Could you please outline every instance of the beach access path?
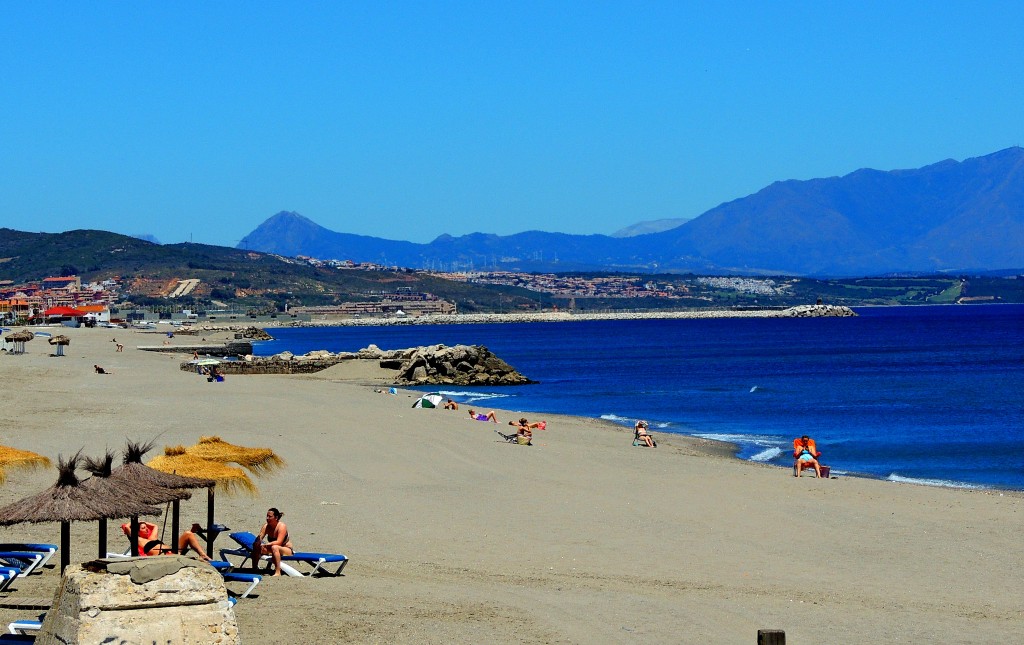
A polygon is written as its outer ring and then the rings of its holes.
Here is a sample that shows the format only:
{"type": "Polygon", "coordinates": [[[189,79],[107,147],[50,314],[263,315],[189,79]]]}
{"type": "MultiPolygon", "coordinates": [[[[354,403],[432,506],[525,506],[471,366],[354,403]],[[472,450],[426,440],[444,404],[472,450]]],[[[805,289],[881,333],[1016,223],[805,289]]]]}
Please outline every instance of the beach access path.
{"type": "MultiPolygon", "coordinates": [[[[1024,633],[1020,493],[934,488],[863,479],[794,479],[788,470],[737,461],[722,444],[660,434],[657,449],[631,447],[632,431],[587,418],[550,417],[529,448],[506,444],[493,432],[521,414],[497,409],[500,425],[471,421],[464,410],[412,409],[413,393],[378,394],[373,370],[330,371],[314,375],[231,377],[221,384],[178,369],[181,355],[136,351],[135,346],[155,344],[147,332],[103,329],[67,329],[71,342],[61,358],[41,339],[28,343],[26,355],[0,354],[0,442],[51,456],[121,450],[126,438],[186,446],[209,434],[242,445],[270,447],[288,463],[277,475],[256,479],[260,497],[217,495],[217,520],[236,530],[257,531],[268,506],[281,508],[297,550],[342,552],[352,558],[343,578],[267,580],[235,609],[245,641],[272,643],[324,642],[466,643],[755,643],[758,628],[784,629],[790,643],[1007,643],[1024,633]],[[127,348],[116,353],[113,336],[127,348]],[[111,373],[96,375],[94,363],[111,373]]],[[[57,471],[14,471],[0,489],[2,505],[53,484],[57,471]]],[[[3,541],[57,541],[57,524],[0,527],[3,541]]],[[[72,563],[89,559],[96,553],[96,523],[74,523],[72,563]]],[[[14,596],[51,597],[59,578],[53,570],[17,582],[14,596]]],[[[205,519],[205,494],[183,504],[183,524],[205,519]]],[[[1,609],[0,622],[26,617],[26,611],[1,609]]],[[[124,547],[117,530],[110,530],[110,549],[124,547]]]]}

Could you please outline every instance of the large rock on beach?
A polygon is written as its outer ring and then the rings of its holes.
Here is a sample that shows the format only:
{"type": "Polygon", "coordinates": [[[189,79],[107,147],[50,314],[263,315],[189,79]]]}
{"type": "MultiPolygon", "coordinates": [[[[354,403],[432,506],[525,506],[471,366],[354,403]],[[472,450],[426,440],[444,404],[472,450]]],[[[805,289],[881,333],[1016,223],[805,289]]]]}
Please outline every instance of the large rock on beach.
{"type": "MultiPolygon", "coordinates": [[[[403,356],[398,368],[397,384],[509,385],[525,384],[532,382],[507,363],[482,346],[459,345],[452,347],[441,345],[435,345],[404,350],[409,353],[403,356]]],[[[398,356],[382,357],[381,367],[394,365],[398,356]]]]}
{"type": "Polygon", "coordinates": [[[165,643],[177,644],[206,643],[229,645],[240,643],[237,623],[221,575],[208,565],[182,555],[118,560],[98,560],[68,567],[36,639],[36,644],[165,643]]]}

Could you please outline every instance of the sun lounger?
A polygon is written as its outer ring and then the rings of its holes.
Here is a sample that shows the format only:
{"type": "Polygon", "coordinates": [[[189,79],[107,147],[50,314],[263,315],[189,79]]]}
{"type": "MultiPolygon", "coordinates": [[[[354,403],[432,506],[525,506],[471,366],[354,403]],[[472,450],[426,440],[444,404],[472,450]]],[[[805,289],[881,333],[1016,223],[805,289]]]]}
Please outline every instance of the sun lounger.
{"type": "Polygon", "coordinates": [[[44,556],[41,552],[35,551],[0,551],[0,566],[5,566],[18,569],[20,570],[19,576],[26,576],[32,573],[40,567],[40,563],[44,560],[44,556]]]}
{"type": "Polygon", "coordinates": [[[36,543],[0,543],[0,551],[17,551],[38,552],[43,555],[43,559],[39,563],[36,568],[40,569],[46,565],[50,559],[58,551],[58,546],[54,544],[36,543]]]}
{"type": "Polygon", "coordinates": [[[16,568],[8,567],[0,567],[0,591],[6,591],[12,584],[15,579],[19,577],[21,570],[16,568]]]}
{"type": "Polygon", "coordinates": [[[35,634],[11,634],[0,634],[0,645],[11,645],[29,643],[34,643],[36,639],[35,634]]]}
{"type": "MultiPolygon", "coordinates": [[[[344,555],[312,552],[295,552],[291,555],[282,556],[281,568],[283,573],[293,577],[314,576],[340,576],[349,559],[344,555]],[[312,568],[304,574],[288,563],[298,563],[312,568]],[[336,569],[332,566],[337,564],[336,569]]],[[[248,532],[235,532],[228,535],[241,547],[233,549],[220,549],[221,559],[226,560],[228,555],[240,556],[244,559],[235,568],[241,568],[251,558],[253,546],[256,540],[256,536],[248,532]]],[[[265,561],[270,561],[270,555],[264,555],[261,559],[265,561]]]]}
{"type": "Polygon", "coordinates": [[[42,623],[42,619],[38,620],[17,620],[8,624],[8,630],[9,634],[23,634],[36,633],[41,629],[42,623]]]}

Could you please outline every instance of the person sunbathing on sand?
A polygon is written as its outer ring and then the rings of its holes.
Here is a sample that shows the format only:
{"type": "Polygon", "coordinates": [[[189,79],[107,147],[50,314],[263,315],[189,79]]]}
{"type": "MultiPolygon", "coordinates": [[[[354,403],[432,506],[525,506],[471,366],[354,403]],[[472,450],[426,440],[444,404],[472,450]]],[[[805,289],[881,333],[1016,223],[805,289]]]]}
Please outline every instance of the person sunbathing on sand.
{"type": "Polygon", "coordinates": [[[794,477],[799,477],[803,469],[813,467],[818,478],[821,478],[821,472],[820,465],[817,459],[821,454],[816,448],[815,442],[806,435],[794,440],[794,477]]]}
{"type": "Polygon", "coordinates": [[[98,365],[94,364],[94,369],[96,373],[101,374],[110,374],[110,372],[108,372],[103,368],[98,365]]]}
{"type": "Polygon", "coordinates": [[[495,413],[491,411],[486,414],[478,414],[472,409],[468,410],[469,415],[472,419],[480,421],[491,421],[498,424],[495,413]]]}
{"type": "Polygon", "coordinates": [[[648,447],[656,447],[654,443],[653,438],[648,432],[648,422],[644,420],[638,420],[635,425],[635,429],[636,437],[648,447]]]}
{"type": "MultiPolygon", "coordinates": [[[[149,522],[140,522],[137,549],[138,556],[174,555],[173,550],[162,542],[158,537],[158,526],[149,522]]],[[[204,551],[196,533],[202,529],[198,524],[193,524],[191,530],[185,532],[178,538],[178,553],[185,554],[191,547],[204,562],[212,560],[204,551]]],[[[120,526],[127,537],[131,537],[131,524],[125,523],[120,526]]]]}
{"type": "Polygon", "coordinates": [[[272,507],[267,511],[266,522],[258,533],[253,547],[252,560],[255,567],[263,555],[271,555],[275,569],[274,576],[281,576],[281,556],[294,554],[293,546],[289,536],[287,526],[279,519],[284,515],[278,509],[272,507]],[[267,539],[266,544],[262,543],[263,538],[267,539]]]}
{"type": "Polygon", "coordinates": [[[459,410],[459,404],[451,399],[449,398],[444,405],[444,409],[449,410],[459,410]]]}
{"type": "Polygon", "coordinates": [[[531,429],[537,429],[546,430],[546,421],[535,422],[531,423],[525,418],[520,418],[518,423],[513,422],[509,420],[509,425],[525,426],[531,429]]]}

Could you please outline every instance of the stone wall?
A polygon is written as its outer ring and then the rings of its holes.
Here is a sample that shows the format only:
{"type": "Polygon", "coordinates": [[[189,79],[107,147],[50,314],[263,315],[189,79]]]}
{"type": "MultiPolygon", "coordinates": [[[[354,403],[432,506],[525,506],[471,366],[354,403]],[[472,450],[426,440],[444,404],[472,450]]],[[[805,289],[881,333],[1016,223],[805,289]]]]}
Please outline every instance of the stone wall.
{"type": "Polygon", "coordinates": [[[66,570],[35,642],[39,645],[63,644],[138,643],[170,643],[177,644],[204,643],[232,645],[240,642],[237,623],[221,575],[206,564],[181,555],[117,560],[99,560],[71,566],[66,570]]]}

